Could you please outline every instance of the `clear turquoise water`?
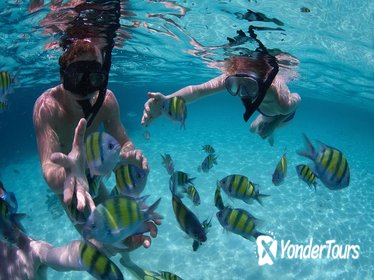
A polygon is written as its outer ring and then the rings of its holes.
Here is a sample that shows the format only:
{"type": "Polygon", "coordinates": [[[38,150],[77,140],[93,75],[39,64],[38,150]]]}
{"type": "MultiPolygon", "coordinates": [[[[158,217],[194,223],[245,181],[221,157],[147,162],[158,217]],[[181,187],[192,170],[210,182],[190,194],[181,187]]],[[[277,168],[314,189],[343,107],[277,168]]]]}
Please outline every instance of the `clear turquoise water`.
{"type": "MultiPolygon", "coordinates": [[[[235,1],[218,1],[213,5],[208,1],[175,1],[189,9],[186,15],[179,18],[174,15],[178,10],[165,7],[163,2],[130,1],[130,8],[137,14],[131,18],[160,30],[168,30],[175,38],[141,28],[125,29],[133,35],[122,47],[114,50],[110,87],[115,93],[121,106],[122,120],[136,146],[144,151],[151,168],[145,193],[151,194],[150,202],[163,196],[159,211],[166,217],[150,249],[139,249],[131,254],[132,260],[145,269],[173,271],[185,279],[369,279],[373,279],[374,248],[373,244],[374,150],[373,101],[374,97],[373,32],[370,28],[374,9],[372,1],[281,1],[235,1]],[[186,85],[200,83],[220,72],[209,67],[209,60],[222,58],[221,50],[211,52],[208,59],[195,52],[200,49],[190,44],[192,37],[205,48],[200,48],[205,55],[210,47],[226,44],[226,37],[233,37],[237,29],[245,29],[250,24],[235,17],[234,12],[244,12],[246,7],[284,21],[285,34],[264,32],[259,35],[267,47],[277,47],[298,57],[300,61],[299,72],[300,78],[290,83],[290,89],[301,94],[303,101],[292,123],[277,132],[274,147],[249,132],[249,125],[242,121],[242,108],[239,101],[225,93],[189,105],[185,131],[162,117],[149,127],[151,138],[148,142],[143,137],[144,129],[139,125],[147,91],[159,91],[168,94],[186,85]],[[279,240],[289,240],[293,243],[307,244],[312,236],[316,244],[323,244],[326,240],[335,239],[338,244],[360,244],[360,257],[356,260],[284,260],[277,259],[273,266],[257,266],[256,244],[237,235],[224,232],[215,217],[216,209],[212,203],[216,181],[231,173],[243,174],[260,185],[263,192],[272,195],[265,199],[263,208],[256,203],[249,205],[223,197],[224,201],[247,210],[264,221],[260,230],[271,233],[279,240]],[[296,154],[296,150],[303,147],[301,135],[304,131],[309,137],[341,149],[347,157],[351,170],[351,182],[349,187],[339,192],[331,192],[320,184],[315,194],[297,179],[295,165],[308,162],[296,154]],[[200,206],[192,208],[202,220],[213,215],[207,242],[196,253],[191,250],[191,242],[178,227],[175,220],[168,188],[168,176],[161,163],[160,153],[170,153],[175,161],[177,170],[182,170],[197,178],[195,182],[202,199],[200,206]],[[272,186],[271,175],[285,147],[288,155],[289,173],[284,184],[278,187],[272,186]],[[197,167],[205,157],[200,147],[204,144],[212,144],[217,151],[218,163],[208,174],[197,173],[197,167]],[[170,23],[159,17],[146,17],[150,13],[161,13],[176,24],[170,23]],[[302,6],[310,7],[311,13],[299,13],[302,6]]],[[[61,51],[44,49],[45,44],[54,40],[50,35],[43,34],[38,22],[46,16],[48,8],[29,14],[26,9],[28,3],[9,1],[1,4],[0,69],[19,70],[20,83],[10,97],[10,108],[0,114],[0,177],[7,189],[16,193],[21,211],[28,214],[24,225],[32,237],[45,240],[57,246],[80,238],[64,215],[54,219],[45,202],[48,187],[42,178],[32,124],[32,107],[35,100],[44,90],[58,83],[57,59],[61,51]]],[[[61,273],[49,270],[49,279],[92,279],[86,272],[61,273]]],[[[115,183],[111,177],[106,183],[110,189],[115,183]]],[[[132,279],[128,271],[122,270],[126,279],[132,279]]],[[[122,24],[129,24],[129,19],[123,20],[122,24]]]]}

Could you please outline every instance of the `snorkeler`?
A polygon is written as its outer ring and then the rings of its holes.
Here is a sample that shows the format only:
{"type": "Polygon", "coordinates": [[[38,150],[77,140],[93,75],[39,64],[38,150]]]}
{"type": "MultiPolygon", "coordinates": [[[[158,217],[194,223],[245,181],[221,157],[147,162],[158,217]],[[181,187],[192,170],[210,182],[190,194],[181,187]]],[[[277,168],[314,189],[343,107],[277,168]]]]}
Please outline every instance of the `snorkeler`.
{"type": "Polygon", "coordinates": [[[19,220],[26,215],[13,212],[10,206],[4,199],[0,198],[0,206],[1,210],[0,217],[0,257],[1,261],[0,270],[0,279],[24,280],[29,279],[47,279],[47,268],[50,267],[58,271],[69,271],[73,270],[80,271],[87,271],[97,279],[123,279],[123,275],[117,266],[96,247],[92,244],[86,241],[73,241],[66,245],[59,247],[54,247],[50,244],[40,240],[36,240],[27,235],[19,220]]]}
{"type": "MultiPolygon", "coordinates": [[[[95,199],[91,198],[85,167],[84,136],[98,130],[100,125],[103,125],[104,130],[115,138],[121,145],[120,156],[121,161],[138,166],[146,172],[149,171],[147,161],[140,150],[135,149],[120,120],[119,106],[113,92],[106,89],[108,78],[108,52],[104,53],[87,39],[83,40],[76,40],[64,53],[59,59],[61,84],[46,91],[38,98],[34,106],[33,118],[43,175],[50,188],[58,195],[63,202],[64,209],[69,213],[68,207],[74,198],[77,204],[77,209],[82,212],[85,210],[89,212],[110,195],[102,183],[99,189],[98,194],[95,199]]],[[[131,236],[126,242],[131,249],[142,245],[147,248],[151,245],[151,238],[145,235],[131,236]]],[[[146,224],[152,237],[156,237],[157,231],[156,225],[150,222],[146,224]]],[[[82,232],[82,225],[76,225],[77,231],[82,232]]]]}
{"type": "Polygon", "coordinates": [[[291,93],[288,88],[284,80],[278,74],[278,65],[275,57],[269,54],[257,51],[249,55],[240,55],[232,56],[225,64],[225,70],[223,74],[204,83],[199,85],[191,85],[183,88],[167,96],[157,92],[148,92],[149,99],[145,104],[141,123],[146,126],[150,124],[152,120],[161,115],[161,107],[164,101],[173,97],[178,96],[184,98],[187,104],[207,96],[215,94],[226,90],[232,95],[240,98],[245,108],[244,119],[246,123],[256,110],[260,113],[250,126],[250,131],[258,134],[264,139],[268,138],[270,144],[273,145],[273,133],[275,129],[289,122],[294,116],[296,109],[300,102],[301,98],[297,93],[291,93]]]}

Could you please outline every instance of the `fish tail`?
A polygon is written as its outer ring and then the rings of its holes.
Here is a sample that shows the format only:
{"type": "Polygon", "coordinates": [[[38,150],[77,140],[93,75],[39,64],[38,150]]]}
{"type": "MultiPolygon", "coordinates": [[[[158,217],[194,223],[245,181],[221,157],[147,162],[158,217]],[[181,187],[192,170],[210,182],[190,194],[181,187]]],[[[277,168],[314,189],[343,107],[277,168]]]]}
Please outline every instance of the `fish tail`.
{"type": "Polygon", "coordinates": [[[161,198],[160,198],[148,208],[147,212],[146,212],[149,219],[154,220],[160,220],[164,217],[156,212],[154,212],[159,205],[161,198]]]}
{"type": "Polygon", "coordinates": [[[270,236],[267,234],[265,234],[256,230],[253,232],[253,236],[256,240],[259,236],[270,236]]]}
{"type": "Polygon", "coordinates": [[[280,26],[284,26],[284,23],[281,21],[275,18],[272,19],[273,23],[274,23],[280,26]]]}
{"type": "Polygon", "coordinates": [[[315,193],[316,191],[317,183],[315,182],[312,184],[314,188],[315,193]]]}
{"type": "Polygon", "coordinates": [[[193,180],[194,180],[197,178],[195,177],[191,178],[188,178],[187,183],[192,184],[193,184],[193,180]]]}
{"type": "Polygon", "coordinates": [[[263,198],[266,197],[270,196],[271,195],[263,194],[262,194],[258,192],[256,192],[256,195],[254,197],[258,203],[262,206],[263,206],[263,198]]]}
{"type": "Polygon", "coordinates": [[[297,153],[298,154],[301,156],[303,156],[313,160],[315,155],[315,149],[314,147],[308,138],[305,134],[303,134],[304,140],[304,141],[306,148],[305,150],[298,150],[297,153]]]}

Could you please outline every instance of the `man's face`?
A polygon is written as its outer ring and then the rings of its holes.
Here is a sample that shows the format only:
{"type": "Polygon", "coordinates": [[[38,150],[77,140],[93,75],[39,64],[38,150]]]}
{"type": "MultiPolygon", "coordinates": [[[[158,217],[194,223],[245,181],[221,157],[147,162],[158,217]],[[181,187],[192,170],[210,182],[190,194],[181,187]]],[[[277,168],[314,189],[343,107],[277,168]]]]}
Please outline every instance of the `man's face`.
{"type": "Polygon", "coordinates": [[[81,55],[68,64],[62,77],[62,82],[65,90],[70,94],[77,100],[88,99],[94,97],[101,88],[103,87],[107,77],[102,68],[102,57],[99,51],[97,54],[93,54],[89,53],[81,55]]]}

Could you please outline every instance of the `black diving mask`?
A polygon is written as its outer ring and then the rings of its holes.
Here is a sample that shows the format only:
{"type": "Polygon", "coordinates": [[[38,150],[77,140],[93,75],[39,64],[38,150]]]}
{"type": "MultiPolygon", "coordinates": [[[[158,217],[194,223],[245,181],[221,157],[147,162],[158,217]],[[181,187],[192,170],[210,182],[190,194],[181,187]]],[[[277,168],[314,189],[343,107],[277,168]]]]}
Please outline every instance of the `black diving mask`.
{"type": "Polygon", "coordinates": [[[106,85],[107,77],[107,72],[103,71],[102,66],[99,62],[95,61],[77,61],[70,64],[63,72],[63,83],[64,89],[69,91],[76,95],[84,97],[94,92],[102,89],[106,85]]]}
{"type": "Polygon", "coordinates": [[[254,99],[258,96],[259,88],[259,84],[258,79],[255,75],[245,74],[234,74],[236,75],[231,75],[226,78],[225,81],[225,86],[227,90],[231,95],[235,96],[239,95],[239,97],[243,98],[247,98],[254,99]]]}

